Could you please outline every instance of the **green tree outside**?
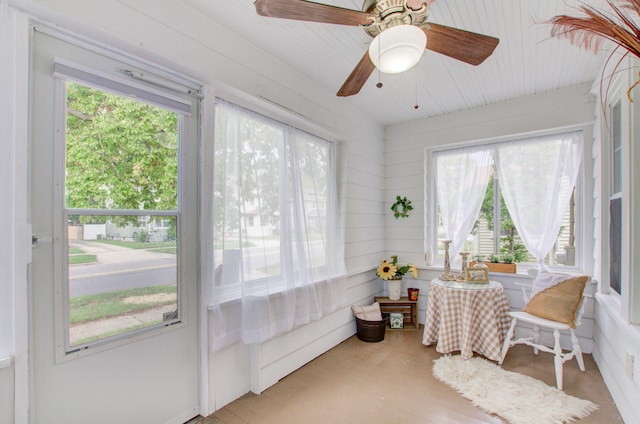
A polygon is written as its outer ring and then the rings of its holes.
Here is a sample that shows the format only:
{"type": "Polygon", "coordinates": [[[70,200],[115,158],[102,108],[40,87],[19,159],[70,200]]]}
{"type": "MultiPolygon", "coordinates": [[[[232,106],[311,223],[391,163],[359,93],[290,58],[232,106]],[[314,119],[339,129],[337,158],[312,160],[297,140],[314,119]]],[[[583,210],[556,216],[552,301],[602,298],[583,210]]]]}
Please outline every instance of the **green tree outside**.
{"type": "MultiPolygon", "coordinates": [[[[177,209],[178,155],[177,145],[179,125],[178,114],[161,108],[72,82],[67,82],[66,180],[66,204],[67,208],[172,210],[177,209]]],[[[122,217],[118,225],[136,224],[137,217],[122,217]]],[[[94,216],[90,218],[94,224],[102,218],[94,216]]],[[[80,216],[76,219],[81,223],[88,218],[80,216]]]]}

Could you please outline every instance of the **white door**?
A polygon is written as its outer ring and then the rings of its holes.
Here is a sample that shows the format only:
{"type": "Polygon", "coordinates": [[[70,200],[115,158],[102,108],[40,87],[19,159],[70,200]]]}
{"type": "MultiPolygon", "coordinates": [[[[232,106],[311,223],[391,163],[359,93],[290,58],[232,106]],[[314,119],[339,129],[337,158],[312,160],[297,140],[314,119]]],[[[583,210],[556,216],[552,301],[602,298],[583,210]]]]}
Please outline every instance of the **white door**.
{"type": "Polygon", "coordinates": [[[183,423],[198,414],[199,387],[197,285],[197,191],[198,101],[184,84],[158,76],[152,69],[112,58],[85,45],[81,47],[34,30],[31,79],[31,155],[30,210],[35,241],[30,277],[31,360],[31,423],[84,423],[183,423]]]}

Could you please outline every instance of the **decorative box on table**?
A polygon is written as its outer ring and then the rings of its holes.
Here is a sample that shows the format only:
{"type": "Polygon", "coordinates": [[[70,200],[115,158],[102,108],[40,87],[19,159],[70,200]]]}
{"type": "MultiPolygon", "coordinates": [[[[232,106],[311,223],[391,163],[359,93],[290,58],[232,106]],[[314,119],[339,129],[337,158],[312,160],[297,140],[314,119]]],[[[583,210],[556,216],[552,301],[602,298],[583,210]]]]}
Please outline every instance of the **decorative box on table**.
{"type": "Polygon", "coordinates": [[[465,280],[469,283],[483,283],[488,284],[489,282],[488,266],[482,263],[478,263],[467,267],[466,270],[465,280]]]}

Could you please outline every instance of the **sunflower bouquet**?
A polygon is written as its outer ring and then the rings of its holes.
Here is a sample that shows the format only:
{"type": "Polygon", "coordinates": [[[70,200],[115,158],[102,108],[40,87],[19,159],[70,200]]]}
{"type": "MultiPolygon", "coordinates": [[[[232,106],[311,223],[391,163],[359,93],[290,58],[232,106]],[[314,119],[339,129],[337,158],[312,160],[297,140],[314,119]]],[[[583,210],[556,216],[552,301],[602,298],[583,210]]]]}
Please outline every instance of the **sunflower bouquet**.
{"type": "Polygon", "coordinates": [[[409,263],[403,266],[398,265],[397,255],[394,255],[387,259],[382,260],[380,266],[377,268],[376,275],[383,280],[393,280],[402,279],[403,275],[410,271],[413,278],[418,278],[418,272],[417,267],[409,263]]]}

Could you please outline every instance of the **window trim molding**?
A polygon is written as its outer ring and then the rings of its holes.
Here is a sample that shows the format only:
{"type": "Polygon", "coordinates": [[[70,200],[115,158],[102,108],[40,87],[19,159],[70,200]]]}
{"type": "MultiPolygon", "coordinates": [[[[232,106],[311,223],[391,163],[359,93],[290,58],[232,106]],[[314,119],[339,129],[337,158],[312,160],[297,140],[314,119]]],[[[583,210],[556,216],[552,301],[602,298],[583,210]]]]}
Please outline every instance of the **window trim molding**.
{"type": "Polygon", "coordinates": [[[218,99],[231,103],[255,113],[276,121],[282,124],[293,127],[297,129],[336,144],[336,145],[344,140],[345,136],[333,131],[327,129],[326,126],[315,120],[297,112],[283,105],[274,102],[264,97],[257,97],[242,93],[223,86],[214,87],[215,93],[214,102],[218,99]]]}
{"type": "MultiPolygon", "coordinates": [[[[188,116],[191,112],[191,101],[168,92],[177,92],[176,88],[157,89],[158,83],[154,88],[142,84],[131,76],[129,80],[85,67],[57,57],[54,62],[54,78],[75,82],[78,84],[90,87],[126,98],[133,99],[167,109],[179,114],[188,116]]],[[[191,95],[185,86],[184,97],[191,95]]],[[[133,71],[120,69],[123,74],[133,71]]]]}
{"type": "Polygon", "coordinates": [[[114,47],[112,43],[108,44],[87,36],[82,33],[58,26],[55,26],[49,22],[39,17],[31,16],[29,20],[30,25],[33,30],[68,43],[75,46],[106,57],[106,58],[125,63],[144,71],[148,71],[155,76],[164,79],[170,84],[184,85],[194,91],[194,93],[199,92],[204,85],[202,81],[171,69],[158,63],[146,60],[136,55],[131,54],[120,48],[114,47]]]}

